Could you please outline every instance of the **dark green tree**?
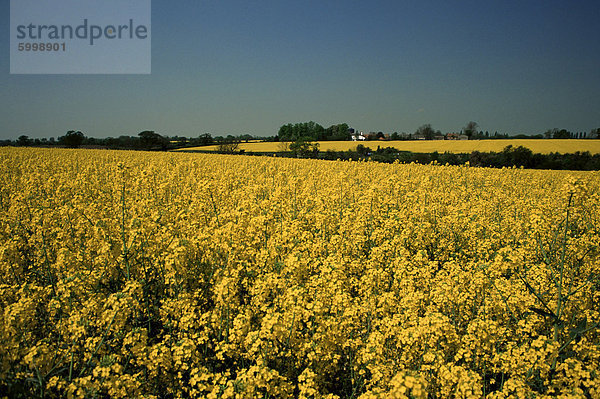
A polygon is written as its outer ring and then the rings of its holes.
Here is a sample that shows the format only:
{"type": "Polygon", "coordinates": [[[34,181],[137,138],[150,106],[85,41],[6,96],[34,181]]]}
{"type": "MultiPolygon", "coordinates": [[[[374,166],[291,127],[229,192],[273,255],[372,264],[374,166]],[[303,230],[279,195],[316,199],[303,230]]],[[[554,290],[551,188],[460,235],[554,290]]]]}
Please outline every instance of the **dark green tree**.
{"type": "Polygon", "coordinates": [[[475,138],[478,134],[478,129],[479,127],[477,123],[473,121],[470,121],[463,129],[464,134],[467,135],[469,139],[475,138]]]}
{"type": "Polygon", "coordinates": [[[149,150],[166,150],[169,144],[169,140],[161,135],[152,131],[143,131],[138,134],[142,147],[143,148],[149,150]]]}
{"type": "Polygon", "coordinates": [[[217,149],[218,152],[229,154],[232,154],[238,151],[240,143],[240,140],[236,138],[231,135],[229,135],[224,139],[219,142],[217,149]]]}
{"type": "Polygon", "coordinates": [[[319,144],[312,141],[310,137],[304,137],[295,141],[289,145],[289,149],[294,156],[305,158],[312,156],[317,156],[319,149],[319,144]]]}
{"type": "Polygon", "coordinates": [[[192,140],[192,144],[194,145],[203,146],[211,145],[213,144],[213,140],[212,136],[208,133],[205,133],[192,140]]]}
{"type": "Polygon", "coordinates": [[[322,139],[336,141],[341,141],[350,140],[350,131],[349,127],[345,122],[340,124],[332,125],[326,129],[325,134],[323,138],[316,138],[320,140],[322,139]]]}
{"type": "Polygon", "coordinates": [[[84,134],[80,131],[69,130],[66,135],[58,138],[59,144],[63,145],[69,148],[79,148],[85,139],[84,134]]]}
{"type": "Polygon", "coordinates": [[[33,141],[26,135],[23,135],[19,136],[16,142],[17,146],[28,146],[32,145],[33,141]]]}
{"type": "Polygon", "coordinates": [[[356,153],[362,156],[363,156],[367,155],[370,151],[370,148],[365,146],[362,144],[358,144],[356,148],[356,153]]]}
{"type": "Polygon", "coordinates": [[[321,140],[325,138],[326,134],[325,130],[322,126],[317,123],[310,121],[310,122],[282,125],[279,130],[278,135],[280,141],[296,141],[302,138],[307,137],[313,140],[321,140]]]}
{"type": "Polygon", "coordinates": [[[555,132],[558,132],[558,129],[554,128],[555,129],[549,129],[544,132],[544,136],[547,140],[548,139],[552,138],[555,132]]]}
{"type": "Polygon", "coordinates": [[[555,139],[567,139],[571,138],[571,133],[565,129],[557,130],[559,129],[554,129],[553,132],[552,138],[555,139]]]}
{"type": "Polygon", "coordinates": [[[414,134],[421,135],[427,140],[432,140],[436,134],[435,130],[431,127],[431,124],[425,124],[421,126],[420,126],[414,134]]]}

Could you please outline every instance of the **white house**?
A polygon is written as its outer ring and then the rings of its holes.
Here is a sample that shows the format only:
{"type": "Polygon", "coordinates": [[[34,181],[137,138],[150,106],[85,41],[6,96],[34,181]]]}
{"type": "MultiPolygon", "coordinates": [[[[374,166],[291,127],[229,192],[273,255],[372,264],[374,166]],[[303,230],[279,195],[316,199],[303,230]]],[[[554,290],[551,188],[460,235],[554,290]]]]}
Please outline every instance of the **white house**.
{"type": "Polygon", "coordinates": [[[366,139],[362,131],[357,134],[354,134],[351,136],[353,141],[365,141],[366,139]]]}

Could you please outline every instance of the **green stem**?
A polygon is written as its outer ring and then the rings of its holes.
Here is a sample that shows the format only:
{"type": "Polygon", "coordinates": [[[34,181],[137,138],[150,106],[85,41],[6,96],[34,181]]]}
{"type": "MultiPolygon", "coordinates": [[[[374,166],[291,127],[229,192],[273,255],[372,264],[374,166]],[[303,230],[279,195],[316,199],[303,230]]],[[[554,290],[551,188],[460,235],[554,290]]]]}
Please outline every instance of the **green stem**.
{"type": "Polygon", "coordinates": [[[123,172],[123,183],[121,193],[121,234],[123,249],[123,253],[126,270],[126,279],[129,280],[130,278],[130,268],[129,264],[127,243],[125,231],[126,204],[125,199],[125,177],[123,172]]]}
{"type": "Polygon", "coordinates": [[[79,374],[79,377],[81,377],[87,368],[90,366],[93,359],[96,354],[100,348],[103,344],[116,317],[117,312],[115,309],[115,311],[112,318],[103,335],[101,340],[96,347],[90,358],[79,374]]]}
{"type": "Polygon", "coordinates": [[[564,307],[563,298],[563,282],[565,265],[566,249],[567,235],[568,231],[570,211],[570,207],[572,199],[572,193],[569,197],[567,209],[566,219],[563,239],[562,248],[559,279],[557,304],[556,315],[557,319],[554,326],[554,340],[557,341],[560,327],[560,319],[562,315],[563,305],[564,307]]]}

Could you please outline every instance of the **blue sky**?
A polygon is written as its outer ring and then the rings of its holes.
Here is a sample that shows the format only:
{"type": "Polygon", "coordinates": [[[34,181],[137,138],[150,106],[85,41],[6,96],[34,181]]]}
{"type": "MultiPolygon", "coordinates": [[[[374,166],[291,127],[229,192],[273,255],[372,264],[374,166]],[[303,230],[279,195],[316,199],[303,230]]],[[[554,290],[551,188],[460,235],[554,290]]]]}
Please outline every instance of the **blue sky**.
{"type": "Polygon", "coordinates": [[[600,9],[599,1],[358,1],[205,1],[189,0],[152,2],[152,75],[9,75],[9,0],[0,0],[0,53],[6,55],[0,58],[0,139],[15,138],[22,134],[32,137],[59,137],[69,130],[79,130],[92,137],[134,135],[146,129],[163,134],[193,137],[209,132],[214,136],[232,134],[275,135],[282,124],[314,120],[324,126],[344,122],[362,131],[413,132],[425,122],[444,132],[458,131],[473,119],[485,131],[515,134],[536,134],[555,127],[578,132],[600,127],[600,9]]]}

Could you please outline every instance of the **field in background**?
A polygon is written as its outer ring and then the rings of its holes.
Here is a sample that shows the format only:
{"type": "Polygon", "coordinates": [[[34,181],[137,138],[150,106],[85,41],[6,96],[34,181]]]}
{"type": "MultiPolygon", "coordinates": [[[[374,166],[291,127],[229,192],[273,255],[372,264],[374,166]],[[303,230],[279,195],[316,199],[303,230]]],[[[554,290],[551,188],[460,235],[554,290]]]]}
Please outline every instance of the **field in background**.
{"type": "MultiPolygon", "coordinates": [[[[383,147],[393,147],[399,150],[420,153],[442,152],[463,153],[469,153],[473,151],[488,152],[501,152],[507,145],[528,147],[532,152],[546,154],[553,152],[566,153],[571,153],[588,151],[592,154],[600,154],[600,140],[573,140],[551,139],[546,140],[538,139],[524,139],[512,140],[442,140],[438,141],[432,140],[402,141],[367,141],[363,142],[343,141],[329,141],[319,142],[320,150],[325,151],[329,150],[342,151],[355,150],[358,144],[361,144],[375,150],[378,146],[383,147]]],[[[250,152],[276,152],[285,151],[284,143],[268,142],[257,143],[241,143],[238,149],[250,152]]],[[[193,150],[216,151],[218,146],[205,146],[180,149],[180,151],[193,150]]]]}
{"type": "Polygon", "coordinates": [[[149,398],[189,397],[194,398],[459,398],[600,397],[600,173],[351,162],[200,154],[91,150],[0,148],[0,397],[149,398]]]}

